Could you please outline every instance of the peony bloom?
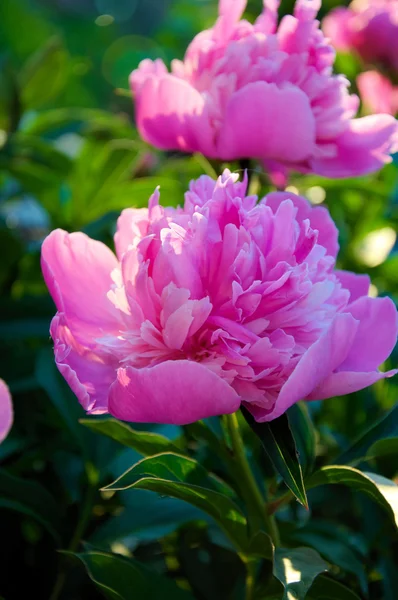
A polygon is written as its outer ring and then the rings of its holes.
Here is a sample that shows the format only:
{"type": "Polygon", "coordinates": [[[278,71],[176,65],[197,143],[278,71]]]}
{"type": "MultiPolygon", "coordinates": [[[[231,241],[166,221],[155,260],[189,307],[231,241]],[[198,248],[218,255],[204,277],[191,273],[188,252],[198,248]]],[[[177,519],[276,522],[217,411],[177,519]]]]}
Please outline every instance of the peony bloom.
{"type": "Polygon", "coordinates": [[[345,51],[355,50],[366,63],[378,63],[393,71],[398,72],[398,0],[354,0],[349,7],[337,7],[323,20],[323,29],[337,49],[345,51]]]}
{"type": "Polygon", "coordinates": [[[188,423],[206,417],[236,411],[242,401],[258,421],[274,420],[300,399],[322,399],[359,390],[396,372],[381,373],[377,367],[389,356],[397,339],[397,312],[390,298],[368,298],[369,277],[333,269],[338,249],[337,230],[325,207],[313,207],[303,198],[284,192],[271,193],[258,204],[256,196],[246,196],[246,183],[227,170],[216,182],[206,175],[191,183],[182,209],[160,207],[158,190],[149,200],[149,209],[124,209],[119,219],[115,236],[116,256],[103,244],[82,234],[55,230],[45,239],[42,249],[42,272],[58,311],[51,324],[57,366],[87,412],[94,414],[107,413],[131,422],[188,423]]]}
{"type": "Polygon", "coordinates": [[[357,78],[357,84],[363,104],[368,112],[375,113],[380,113],[382,112],[394,115],[398,112],[398,86],[393,84],[387,77],[376,71],[367,71],[360,74],[357,78]]]}
{"type": "Polygon", "coordinates": [[[11,396],[8,387],[2,379],[0,379],[0,443],[6,438],[12,425],[13,419],[13,412],[11,396]]]}
{"type": "Polygon", "coordinates": [[[188,48],[183,62],[174,59],[170,74],[161,60],[144,60],[131,75],[130,82],[135,99],[137,126],[143,138],[158,148],[202,153],[211,158],[229,160],[253,158],[260,159],[275,176],[284,174],[289,169],[317,173],[330,177],[356,176],[374,171],[390,160],[388,154],[398,149],[398,124],[389,114],[354,119],[358,106],[358,98],[348,93],[349,81],[342,76],[333,74],[334,51],[320,30],[316,15],[321,0],[297,0],[293,16],[287,15],[277,24],[278,0],[264,0],[264,9],[254,25],[240,19],[246,4],[245,0],[219,0],[219,17],[214,27],[197,35],[188,48]]]}
{"type": "Polygon", "coordinates": [[[394,84],[392,80],[398,73],[398,0],[354,0],[349,7],[339,7],[333,10],[323,21],[323,29],[325,33],[331,40],[337,49],[344,51],[355,51],[369,65],[379,65],[383,71],[391,74],[391,79],[385,75],[374,70],[359,74],[357,84],[360,95],[367,112],[376,113],[387,113],[393,115],[398,112],[398,86],[394,84]]]}

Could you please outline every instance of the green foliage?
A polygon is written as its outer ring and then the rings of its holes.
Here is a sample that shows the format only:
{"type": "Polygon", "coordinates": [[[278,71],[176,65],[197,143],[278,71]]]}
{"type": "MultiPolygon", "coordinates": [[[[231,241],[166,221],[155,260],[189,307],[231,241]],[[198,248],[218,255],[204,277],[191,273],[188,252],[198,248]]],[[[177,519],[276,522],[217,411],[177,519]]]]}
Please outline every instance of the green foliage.
{"type": "MultiPolygon", "coordinates": [[[[301,465],[294,437],[293,437],[289,422],[289,417],[285,414],[278,418],[272,421],[258,424],[246,409],[242,408],[244,415],[250,426],[259,438],[270,461],[287,486],[292,492],[297,499],[303,506],[308,507],[308,502],[304,485],[301,465]]],[[[302,426],[307,426],[303,419],[302,426]]]]}

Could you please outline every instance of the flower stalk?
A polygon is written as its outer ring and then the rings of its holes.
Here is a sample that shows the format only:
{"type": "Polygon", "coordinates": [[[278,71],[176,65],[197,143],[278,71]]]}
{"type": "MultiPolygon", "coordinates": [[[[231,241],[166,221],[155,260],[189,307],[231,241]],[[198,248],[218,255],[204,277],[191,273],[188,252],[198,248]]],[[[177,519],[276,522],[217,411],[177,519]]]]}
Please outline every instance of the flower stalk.
{"type": "Polygon", "coordinates": [[[255,479],[247,459],[246,453],[240,430],[236,412],[225,416],[225,420],[230,438],[238,476],[241,483],[241,488],[247,502],[249,498],[250,506],[255,508],[266,530],[275,546],[280,545],[280,541],[279,534],[275,519],[272,515],[268,514],[267,506],[255,479]]]}

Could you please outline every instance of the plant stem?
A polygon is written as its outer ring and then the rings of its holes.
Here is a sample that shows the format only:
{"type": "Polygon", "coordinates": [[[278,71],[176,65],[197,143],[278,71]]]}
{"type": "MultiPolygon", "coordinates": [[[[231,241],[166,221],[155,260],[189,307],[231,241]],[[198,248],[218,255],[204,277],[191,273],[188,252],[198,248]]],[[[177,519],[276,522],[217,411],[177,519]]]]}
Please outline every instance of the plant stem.
{"type": "Polygon", "coordinates": [[[277,546],[280,544],[279,534],[275,520],[273,516],[268,514],[267,508],[263,497],[257,484],[248,462],[242,438],[240,432],[239,425],[236,412],[235,414],[226,415],[225,419],[231,441],[234,456],[241,480],[241,486],[245,491],[245,496],[250,496],[251,504],[259,514],[274,545],[277,546]]]}

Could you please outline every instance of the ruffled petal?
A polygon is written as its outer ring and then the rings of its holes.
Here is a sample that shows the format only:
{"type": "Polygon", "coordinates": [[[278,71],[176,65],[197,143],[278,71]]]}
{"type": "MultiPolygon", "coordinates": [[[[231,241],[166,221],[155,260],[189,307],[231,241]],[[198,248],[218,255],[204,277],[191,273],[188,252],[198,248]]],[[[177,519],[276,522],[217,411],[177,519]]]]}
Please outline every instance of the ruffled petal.
{"type": "MultiPolygon", "coordinates": [[[[346,358],[353,342],[359,324],[350,314],[337,314],[331,325],[317,341],[307,350],[286,382],[282,387],[274,407],[271,411],[265,411],[261,416],[261,410],[258,406],[254,415],[257,421],[261,422],[273,420],[285,412],[291,406],[300,400],[308,397],[346,358]]],[[[251,410],[250,403],[246,407],[251,410]]]]}
{"type": "MultiPolygon", "coordinates": [[[[148,209],[144,208],[138,209],[131,208],[123,210],[117,221],[117,230],[114,237],[116,252],[118,259],[122,260],[124,254],[134,243],[146,235],[148,226],[148,209]]],[[[134,202],[134,198],[132,198],[132,202],[134,202]]]]}

